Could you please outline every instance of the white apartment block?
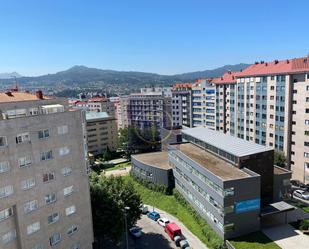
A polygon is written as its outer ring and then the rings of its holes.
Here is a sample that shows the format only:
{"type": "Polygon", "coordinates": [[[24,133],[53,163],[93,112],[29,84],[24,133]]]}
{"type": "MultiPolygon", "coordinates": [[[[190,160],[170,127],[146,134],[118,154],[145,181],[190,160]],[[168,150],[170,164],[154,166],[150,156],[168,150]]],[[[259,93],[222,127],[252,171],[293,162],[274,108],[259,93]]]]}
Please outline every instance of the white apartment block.
{"type": "Polygon", "coordinates": [[[12,92],[0,93],[0,249],[45,249],[49,248],[88,249],[92,248],[93,238],[90,196],[88,178],[88,163],[86,159],[85,120],[84,112],[77,110],[69,110],[65,101],[58,99],[45,98],[40,91],[35,95],[28,93],[14,91],[12,92]]]}

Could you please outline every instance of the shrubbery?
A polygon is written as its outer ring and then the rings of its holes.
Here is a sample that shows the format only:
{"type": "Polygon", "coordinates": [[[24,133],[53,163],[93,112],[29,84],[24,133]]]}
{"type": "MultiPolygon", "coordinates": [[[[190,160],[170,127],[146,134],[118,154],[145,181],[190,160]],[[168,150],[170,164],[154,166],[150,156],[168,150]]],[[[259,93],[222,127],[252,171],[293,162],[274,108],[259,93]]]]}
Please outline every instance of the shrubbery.
{"type": "Polygon", "coordinates": [[[223,240],[219,237],[207,223],[204,218],[201,217],[192,207],[176,189],[173,189],[173,194],[175,198],[181,205],[185,207],[194,218],[201,228],[201,230],[205,237],[208,241],[207,245],[209,248],[218,249],[225,249],[226,247],[223,240]]]}
{"type": "Polygon", "coordinates": [[[130,174],[133,179],[142,185],[149,189],[153,191],[158,192],[169,195],[173,194],[172,193],[173,189],[162,185],[152,183],[152,182],[140,178],[135,176],[131,170],[130,174]]]}

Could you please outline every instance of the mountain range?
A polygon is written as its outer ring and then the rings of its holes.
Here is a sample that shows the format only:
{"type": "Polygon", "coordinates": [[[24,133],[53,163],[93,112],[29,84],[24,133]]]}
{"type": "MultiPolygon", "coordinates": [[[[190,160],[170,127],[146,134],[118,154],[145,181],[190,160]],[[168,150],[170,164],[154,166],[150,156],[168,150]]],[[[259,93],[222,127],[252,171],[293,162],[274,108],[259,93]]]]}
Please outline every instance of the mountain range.
{"type": "MultiPolygon", "coordinates": [[[[230,70],[233,71],[239,71],[250,65],[241,63],[242,64],[228,65],[210,70],[199,71],[187,73],[171,75],[163,75],[152,73],[125,71],[105,70],[83,66],[74,66],[67,70],[51,74],[33,77],[19,77],[19,74],[15,73],[18,80],[19,85],[26,87],[30,85],[33,86],[37,85],[41,87],[44,86],[53,86],[60,85],[69,87],[72,86],[85,87],[93,85],[106,86],[112,86],[134,88],[138,88],[148,85],[163,85],[167,86],[177,82],[191,82],[197,79],[203,78],[218,77],[230,70]]],[[[14,80],[6,78],[1,80],[0,81],[3,85],[11,84],[14,80]]]]}
{"type": "Polygon", "coordinates": [[[16,77],[17,78],[23,77],[21,75],[16,72],[11,72],[13,73],[0,73],[0,79],[11,79],[16,77]]]}

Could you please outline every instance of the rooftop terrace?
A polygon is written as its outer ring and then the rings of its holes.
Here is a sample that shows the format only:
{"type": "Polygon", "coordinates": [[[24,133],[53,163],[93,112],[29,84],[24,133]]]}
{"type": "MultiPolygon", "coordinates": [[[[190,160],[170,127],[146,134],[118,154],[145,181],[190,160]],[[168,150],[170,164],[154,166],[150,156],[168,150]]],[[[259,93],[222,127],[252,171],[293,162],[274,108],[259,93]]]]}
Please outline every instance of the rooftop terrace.
{"type": "Polygon", "coordinates": [[[162,152],[145,153],[141,154],[133,155],[131,157],[145,164],[156,167],[156,168],[165,169],[169,169],[173,168],[169,165],[168,158],[168,152],[164,152],[166,151],[162,152]]]}
{"type": "Polygon", "coordinates": [[[231,180],[250,177],[250,175],[243,171],[235,167],[231,164],[220,158],[215,156],[208,152],[190,143],[184,143],[172,145],[172,148],[178,150],[200,165],[208,170],[217,176],[224,180],[231,180]]]}

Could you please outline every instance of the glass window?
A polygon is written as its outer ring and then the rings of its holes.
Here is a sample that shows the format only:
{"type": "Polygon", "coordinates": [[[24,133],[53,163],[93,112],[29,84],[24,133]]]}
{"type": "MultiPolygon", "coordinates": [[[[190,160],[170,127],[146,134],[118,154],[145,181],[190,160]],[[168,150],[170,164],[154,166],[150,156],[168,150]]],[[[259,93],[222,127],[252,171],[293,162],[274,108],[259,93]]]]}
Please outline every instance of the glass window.
{"type": "Polygon", "coordinates": [[[2,240],[3,244],[7,244],[12,241],[16,239],[16,230],[11,230],[13,231],[10,231],[2,235],[2,240]]]}
{"type": "Polygon", "coordinates": [[[18,159],[19,168],[20,167],[25,167],[31,165],[32,162],[31,157],[32,156],[25,156],[18,159]]]}
{"type": "Polygon", "coordinates": [[[72,225],[67,231],[67,233],[69,236],[73,234],[78,231],[78,227],[76,225],[72,225]]]}
{"type": "Polygon", "coordinates": [[[69,154],[70,152],[69,148],[66,146],[59,149],[59,155],[62,156],[69,154]]]}
{"type": "Polygon", "coordinates": [[[57,213],[54,213],[48,216],[48,224],[51,224],[57,222],[59,219],[59,213],[55,212],[57,213]]]}
{"type": "Polygon", "coordinates": [[[68,167],[64,167],[66,168],[62,168],[61,171],[63,176],[67,176],[71,175],[72,171],[72,168],[68,167]]]}
{"type": "Polygon", "coordinates": [[[52,246],[53,246],[57,244],[61,241],[61,235],[60,233],[57,233],[53,234],[49,239],[51,247],[52,246]]]}
{"type": "Polygon", "coordinates": [[[58,134],[61,135],[59,134],[64,134],[68,133],[68,126],[66,125],[62,125],[64,126],[59,126],[58,129],[58,134]]]}
{"type": "Polygon", "coordinates": [[[13,214],[13,209],[11,206],[10,208],[6,208],[6,209],[0,211],[0,222],[12,216],[13,214]]]}
{"type": "Polygon", "coordinates": [[[22,133],[17,135],[16,140],[16,144],[18,144],[30,142],[30,135],[27,131],[27,133],[22,133]]]}
{"type": "Polygon", "coordinates": [[[64,196],[67,196],[72,194],[73,192],[73,185],[68,187],[67,187],[63,189],[64,196]]]}
{"type": "Polygon", "coordinates": [[[55,173],[53,172],[49,172],[51,173],[44,173],[43,176],[43,181],[44,183],[47,182],[51,181],[55,179],[55,173]]]}
{"type": "Polygon", "coordinates": [[[26,214],[31,212],[37,209],[38,207],[38,202],[37,200],[33,200],[31,201],[30,201],[24,204],[24,213],[26,213],[26,214]]]}
{"type": "Polygon", "coordinates": [[[38,132],[38,136],[40,140],[41,139],[48,138],[50,134],[49,135],[49,130],[47,129],[43,130],[42,130],[38,132]]]}
{"type": "Polygon", "coordinates": [[[7,140],[5,136],[0,136],[0,147],[3,147],[7,145],[7,140]]]}
{"type": "Polygon", "coordinates": [[[9,162],[5,161],[6,162],[0,162],[0,173],[4,173],[9,171],[10,169],[9,162]]]}
{"type": "Polygon", "coordinates": [[[0,198],[8,197],[8,196],[12,195],[14,191],[13,190],[13,186],[11,185],[10,185],[0,188],[0,198]]]}
{"type": "Polygon", "coordinates": [[[40,231],[40,222],[36,222],[32,224],[27,226],[27,234],[30,235],[38,231],[39,229],[40,231]]]}
{"type": "Polygon", "coordinates": [[[33,178],[28,178],[30,179],[23,180],[21,183],[21,189],[23,190],[27,190],[33,188],[35,185],[35,179],[33,178]]]}
{"type": "Polygon", "coordinates": [[[49,194],[45,196],[45,203],[48,204],[55,202],[56,202],[56,193],[51,193],[53,194],[49,194]]]}
{"type": "Polygon", "coordinates": [[[74,214],[76,212],[76,208],[73,204],[73,206],[71,206],[65,209],[65,212],[67,216],[74,214]]]}
{"type": "Polygon", "coordinates": [[[42,161],[49,160],[51,160],[53,158],[51,149],[50,151],[44,152],[41,153],[41,157],[40,155],[42,161]]]}

